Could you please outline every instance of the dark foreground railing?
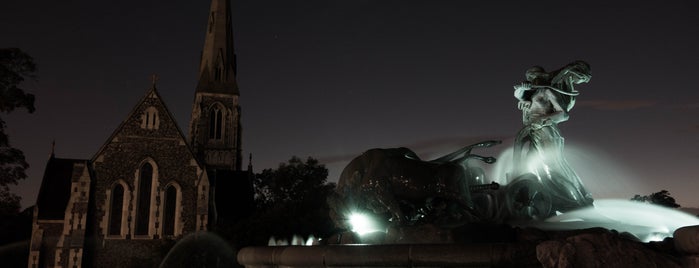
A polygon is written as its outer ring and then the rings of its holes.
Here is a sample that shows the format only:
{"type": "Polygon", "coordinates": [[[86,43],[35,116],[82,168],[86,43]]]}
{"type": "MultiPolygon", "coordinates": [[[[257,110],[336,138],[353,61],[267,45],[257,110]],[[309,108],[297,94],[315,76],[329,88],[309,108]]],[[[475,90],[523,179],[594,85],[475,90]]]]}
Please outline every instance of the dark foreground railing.
{"type": "Polygon", "coordinates": [[[530,264],[536,264],[536,256],[522,252],[522,247],[512,244],[408,244],[400,245],[338,245],[316,246],[289,246],[249,247],[241,249],[237,254],[238,262],[248,268],[277,267],[489,267],[510,266],[521,263],[524,268],[530,264]]]}

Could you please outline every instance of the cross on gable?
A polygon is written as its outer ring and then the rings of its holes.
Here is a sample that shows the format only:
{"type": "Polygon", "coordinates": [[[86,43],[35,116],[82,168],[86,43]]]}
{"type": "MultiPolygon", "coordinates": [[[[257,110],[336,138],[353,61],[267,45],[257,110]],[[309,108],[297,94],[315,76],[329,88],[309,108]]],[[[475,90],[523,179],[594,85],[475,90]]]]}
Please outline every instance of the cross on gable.
{"type": "Polygon", "coordinates": [[[151,79],[152,77],[152,84],[154,88],[156,84],[156,82],[157,82],[159,78],[156,74],[152,74],[151,79]]]}

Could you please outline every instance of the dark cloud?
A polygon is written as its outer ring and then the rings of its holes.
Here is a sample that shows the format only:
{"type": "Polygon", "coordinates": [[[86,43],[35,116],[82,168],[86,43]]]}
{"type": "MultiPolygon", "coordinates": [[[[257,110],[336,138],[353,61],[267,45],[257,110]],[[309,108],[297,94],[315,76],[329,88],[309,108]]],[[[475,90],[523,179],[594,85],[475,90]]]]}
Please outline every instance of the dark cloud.
{"type": "Polygon", "coordinates": [[[699,109],[699,102],[696,102],[692,103],[686,105],[685,104],[683,108],[689,110],[699,109]]]}
{"type": "Polygon", "coordinates": [[[588,100],[576,102],[578,107],[586,107],[594,109],[603,110],[633,110],[643,108],[651,107],[656,105],[656,102],[652,101],[644,100],[588,100]]]}

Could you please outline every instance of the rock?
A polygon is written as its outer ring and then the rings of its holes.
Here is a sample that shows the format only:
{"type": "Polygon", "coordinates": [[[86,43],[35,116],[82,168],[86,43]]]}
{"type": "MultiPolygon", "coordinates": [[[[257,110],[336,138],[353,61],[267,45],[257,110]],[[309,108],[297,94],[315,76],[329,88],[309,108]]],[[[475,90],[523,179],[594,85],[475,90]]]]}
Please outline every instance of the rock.
{"type": "Polygon", "coordinates": [[[660,253],[649,248],[645,244],[623,238],[619,234],[611,232],[599,232],[595,232],[578,234],[562,239],[549,240],[538,244],[536,248],[537,258],[543,267],[681,267],[681,264],[686,261],[671,255],[660,253]]]}
{"type": "Polygon", "coordinates": [[[537,247],[537,258],[543,267],[574,267],[574,260],[571,260],[571,257],[574,257],[575,250],[572,244],[563,242],[561,241],[553,240],[551,241],[547,241],[540,243],[537,247]]]}
{"type": "Polygon", "coordinates": [[[678,251],[689,254],[699,254],[699,224],[694,226],[688,226],[682,227],[676,230],[673,235],[675,247],[678,251]]]}
{"type": "Polygon", "coordinates": [[[687,256],[683,257],[682,262],[682,266],[685,267],[699,267],[699,256],[693,255],[689,256],[687,256]]]}

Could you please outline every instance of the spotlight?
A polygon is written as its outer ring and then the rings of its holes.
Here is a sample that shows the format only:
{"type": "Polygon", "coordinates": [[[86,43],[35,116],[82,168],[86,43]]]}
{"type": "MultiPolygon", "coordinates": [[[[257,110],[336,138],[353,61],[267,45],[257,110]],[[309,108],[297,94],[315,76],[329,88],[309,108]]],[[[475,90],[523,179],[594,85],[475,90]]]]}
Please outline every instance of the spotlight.
{"type": "Polygon", "coordinates": [[[380,227],[375,221],[365,214],[361,213],[354,212],[349,215],[348,219],[353,232],[354,232],[361,236],[365,234],[380,231],[384,231],[380,227]]]}

